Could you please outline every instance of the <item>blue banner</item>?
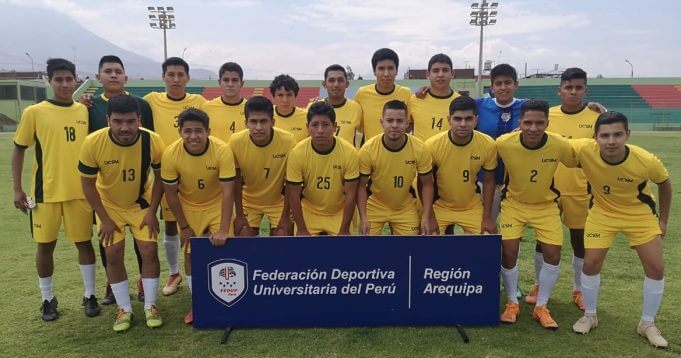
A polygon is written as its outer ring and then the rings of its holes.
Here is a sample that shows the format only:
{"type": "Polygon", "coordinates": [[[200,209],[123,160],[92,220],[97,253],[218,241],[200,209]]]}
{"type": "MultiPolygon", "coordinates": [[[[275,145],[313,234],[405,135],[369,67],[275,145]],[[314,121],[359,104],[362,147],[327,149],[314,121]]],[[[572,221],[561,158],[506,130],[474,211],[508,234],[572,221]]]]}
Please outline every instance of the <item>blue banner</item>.
{"type": "Polygon", "coordinates": [[[300,326],[317,326],[476,325],[497,325],[499,321],[499,281],[501,238],[497,234],[471,236],[408,236],[344,237],[230,238],[225,246],[214,248],[206,238],[192,238],[192,263],[194,328],[300,326]]]}

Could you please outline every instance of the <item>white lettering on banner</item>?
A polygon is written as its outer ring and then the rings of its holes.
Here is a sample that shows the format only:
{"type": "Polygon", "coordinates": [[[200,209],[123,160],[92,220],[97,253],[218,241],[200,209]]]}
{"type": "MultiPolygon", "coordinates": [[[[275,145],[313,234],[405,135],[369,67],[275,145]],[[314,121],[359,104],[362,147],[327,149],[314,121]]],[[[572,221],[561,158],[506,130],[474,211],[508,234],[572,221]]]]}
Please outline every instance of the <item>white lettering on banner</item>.
{"type": "Polygon", "coordinates": [[[269,272],[265,272],[261,270],[253,270],[253,280],[257,280],[259,279],[265,281],[274,280],[272,281],[293,280],[327,280],[327,271],[319,271],[316,269],[309,269],[305,271],[295,272],[287,272],[276,270],[269,272]]]}
{"type": "Polygon", "coordinates": [[[260,284],[255,284],[253,290],[253,294],[257,296],[278,296],[282,295],[286,296],[291,295],[333,295],[337,294],[337,287],[330,284],[322,286],[307,284],[303,286],[283,286],[273,285],[269,286],[260,284]]]}
{"type": "Polygon", "coordinates": [[[435,279],[444,282],[454,279],[470,279],[471,272],[467,270],[463,270],[460,268],[456,269],[452,268],[449,270],[435,270],[431,268],[425,268],[423,279],[435,279]]]}
{"type": "Polygon", "coordinates": [[[367,271],[345,271],[338,269],[333,268],[332,272],[331,279],[342,279],[351,282],[355,280],[391,280],[395,279],[395,271],[384,271],[379,268],[367,271]]]}
{"type": "Polygon", "coordinates": [[[456,285],[443,285],[428,283],[424,289],[423,294],[442,294],[451,296],[458,295],[463,295],[468,296],[472,294],[482,294],[483,290],[483,285],[470,285],[467,283],[456,285]]]}

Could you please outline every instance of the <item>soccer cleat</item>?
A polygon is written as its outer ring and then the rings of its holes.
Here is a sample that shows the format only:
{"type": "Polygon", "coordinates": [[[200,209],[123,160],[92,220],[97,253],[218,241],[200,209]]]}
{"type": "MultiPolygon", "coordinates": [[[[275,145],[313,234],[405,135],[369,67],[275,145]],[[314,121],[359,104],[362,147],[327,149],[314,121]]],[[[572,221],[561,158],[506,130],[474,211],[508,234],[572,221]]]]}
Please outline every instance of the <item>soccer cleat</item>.
{"type": "Polygon", "coordinates": [[[116,300],[111,288],[111,287],[108,283],[107,285],[105,294],[101,302],[102,305],[111,305],[116,303],[116,300]]]}
{"type": "Polygon", "coordinates": [[[520,307],[518,303],[514,302],[507,302],[506,307],[503,313],[501,314],[500,321],[504,323],[508,323],[512,324],[515,323],[520,313],[520,307]]]}
{"type": "Polygon", "coordinates": [[[534,319],[540,323],[542,327],[553,330],[557,330],[558,326],[554,319],[551,317],[550,312],[545,304],[544,306],[535,307],[533,311],[533,315],[534,319]]]}
{"type": "Polygon", "coordinates": [[[137,297],[139,302],[144,302],[145,297],[144,290],[142,282],[142,277],[138,278],[136,285],[137,287],[138,293],[137,297]]]}
{"type": "Polygon", "coordinates": [[[82,304],[84,308],[84,312],[87,317],[94,317],[99,315],[101,311],[101,307],[97,304],[97,300],[95,296],[91,295],[89,298],[83,297],[82,304]]]}
{"type": "Polygon", "coordinates": [[[55,320],[60,316],[57,310],[58,302],[55,296],[50,301],[44,300],[41,307],[42,317],[43,321],[51,321],[55,320]]]}
{"type": "Polygon", "coordinates": [[[668,344],[667,340],[662,336],[660,331],[658,330],[653,322],[646,322],[640,321],[637,327],[637,333],[641,336],[647,338],[648,342],[653,346],[657,348],[667,348],[668,344]]]}
{"type": "Polygon", "coordinates": [[[536,304],[539,285],[535,284],[532,288],[530,292],[525,296],[525,301],[527,304],[534,305],[536,304]]]}
{"type": "Polygon", "coordinates": [[[588,334],[590,331],[598,326],[598,320],[596,316],[584,315],[574,324],[572,328],[575,333],[588,334]]]}
{"type": "Polygon", "coordinates": [[[193,324],[193,311],[190,310],[184,318],[184,323],[187,324],[193,324]]]}
{"type": "Polygon", "coordinates": [[[157,328],[163,325],[163,321],[160,315],[156,306],[152,304],[151,308],[145,310],[146,322],[146,323],[149,328],[157,328]]]}
{"type": "Polygon", "coordinates": [[[582,292],[574,289],[572,295],[574,304],[582,311],[586,310],[585,309],[585,306],[582,292]]]}
{"type": "Polygon", "coordinates": [[[168,280],[162,290],[163,295],[167,296],[173,294],[177,292],[178,286],[182,281],[182,277],[178,272],[177,274],[171,275],[169,276],[168,280]]]}
{"type": "Polygon", "coordinates": [[[132,312],[126,312],[120,307],[117,314],[117,318],[113,326],[113,330],[116,332],[125,332],[131,327],[134,316],[132,312]]]}

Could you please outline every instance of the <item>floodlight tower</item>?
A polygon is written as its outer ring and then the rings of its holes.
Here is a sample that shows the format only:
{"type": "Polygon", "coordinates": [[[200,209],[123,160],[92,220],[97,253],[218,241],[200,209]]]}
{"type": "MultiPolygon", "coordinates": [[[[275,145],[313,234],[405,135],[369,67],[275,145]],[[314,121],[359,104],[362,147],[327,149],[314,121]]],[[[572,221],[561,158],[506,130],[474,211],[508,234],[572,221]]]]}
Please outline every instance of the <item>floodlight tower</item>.
{"type": "Polygon", "coordinates": [[[629,64],[631,68],[631,75],[630,75],[632,79],[634,76],[634,70],[633,65],[629,60],[625,59],[625,62],[629,64]]]}
{"type": "Polygon", "coordinates": [[[487,3],[487,0],[484,0],[480,3],[474,1],[471,5],[472,11],[470,15],[471,16],[470,25],[480,27],[479,57],[477,83],[476,86],[477,97],[482,97],[482,66],[483,58],[482,60],[483,42],[483,30],[485,26],[490,26],[496,24],[496,20],[497,12],[498,2],[487,3]]]}
{"type": "Polygon", "coordinates": [[[166,30],[174,29],[176,28],[174,11],[174,7],[166,7],[160,6],[156,7],[152,6],[148,6],[149,15],[149,24],[152,29],[158,29],[163,30],[164,61],[167,57],[167,45],[166,30]]]}

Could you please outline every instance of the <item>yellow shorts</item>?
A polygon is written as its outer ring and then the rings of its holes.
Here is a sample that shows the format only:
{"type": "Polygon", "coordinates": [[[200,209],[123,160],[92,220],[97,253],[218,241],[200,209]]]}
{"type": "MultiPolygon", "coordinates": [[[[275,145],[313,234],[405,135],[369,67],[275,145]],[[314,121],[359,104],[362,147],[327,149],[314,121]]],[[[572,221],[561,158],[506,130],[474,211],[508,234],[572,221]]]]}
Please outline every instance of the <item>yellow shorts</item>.
{"type": "Polygon", "coordinates": [[[251,228],[259,229],[262,220],[264,216],[267,216],[270,222],[270,227],[276,227],[280,220],[284,205],[283,201],[271,206],[263,206],[249,203],[244,200],[243,203],[243,210],[245,215],[248,220],[248,223],[251,228]]]}
{"type": "Polygon", "coordinates": [[[481,234],[482,228],[483,206],[481,202],[477,205],[464,211],[458,211],[439,205],[434,204],[433,208],[437,221],[439,229],[441,234],[444,234],[447,226],[454,225],[459,225],[466,234],[481,234]]]}
{"type": "Polygon", "coordinates": [[[31,231],[34,240],[39,243],[50,243],[56,241],[63,220],[65,235],[70,241],[75,243],[89,241],[92,237],[93,211],[88,203],[84,198],[60,202],[38,203],[29,213],[30,217],[31,231]]]}
{"type": "Polygon", "coordinates": [[[558,203],[562,213],[562,221],[564,225],[570,229],[584,229],[587,215],[589,210],[590,195],[566,195],[559,197],[558,203]]]}
{"type": "Polygon", "coordinates": [[[162,198],[160,208],[161,208],[160,215],[160,219],[167,222],[175,222],[176,218],[168,204],[165,195],[162,198]]]}
{"type": "Polygon", "coordinates": [[[324,233],[328,235],[338,235],[342,221],[343,215],[342,210],[338,213],[334,215],[321,215],[308,211],[303,208],[303,217],[309,233],[312,235],[318,235],[324,233]]]}
{"type": "Polygon", "coordinates": [[[515,202],[511,199],[506,199],[501,202],[501,209],[499,223],[502,240],[518,239],[523,237],[525,226],[530,225],[534,227],[537,240],[543,243],[562,246],[563,240],[563,232],[559,209],[557,203],[553,202],[542,204],[527,204],[515,202]]]}
{"type": "Polygon", "coordinates": [[[415,205],[416,199],[411,202],[405,203],[403,209],[398,211],[385,209],[383,206],[375,204],[370,200],[367,206],[367,215],[370,226],[370,235],[381,235],[384,226],[387,222],[391,229],[393,235],[418,235],[420,224],[419,214],[415,205]]]}
{"type": "MultiPolygon", "coordinates": [[[[216,206],[198,210],[189,210],[183,209],[183,213],[188,224],[197,236],[201,236],[219,231],[221,218],[221,205],[216,205],[216,206]]],[[[184,252],[188,254],[191,253],[191,248],[189,243],[185,249],[184,247],[184,252]]],[[[233,234],[229,232],[229,236],[233,236],[233,234]]]]}
{"type": "Polygon", "coordinates": [[[658,217],[652,214],[643,216],[627,217],[618,217],[606,215],[601,211],[592,209],[588,213],[585,227],[584,240],[585,248],[598,249],[609,248],[614,241],[618,232],[622,232],[628,239],[630,247],[638,246],[651,241],[661,234],[658,217]]]}
{"type": "MultiPolygon", "coordinates": [[[[144,226],[141,230],[139,227],[148,209],[144,209],[120,210],[105,206],[104,208],[109,216],[120,230],[120,232],[114,232],[114,237],[112,245],[125,240],[125,227],[128,226],[130,232],[136,240],[152,242],[156,242],[157,238],[155,237],[150,237],[150,232],[148,226],[144,226]]],[[[97,215],[97,227],[100,228],[101,224],[101,219],[97,215]]]]}

